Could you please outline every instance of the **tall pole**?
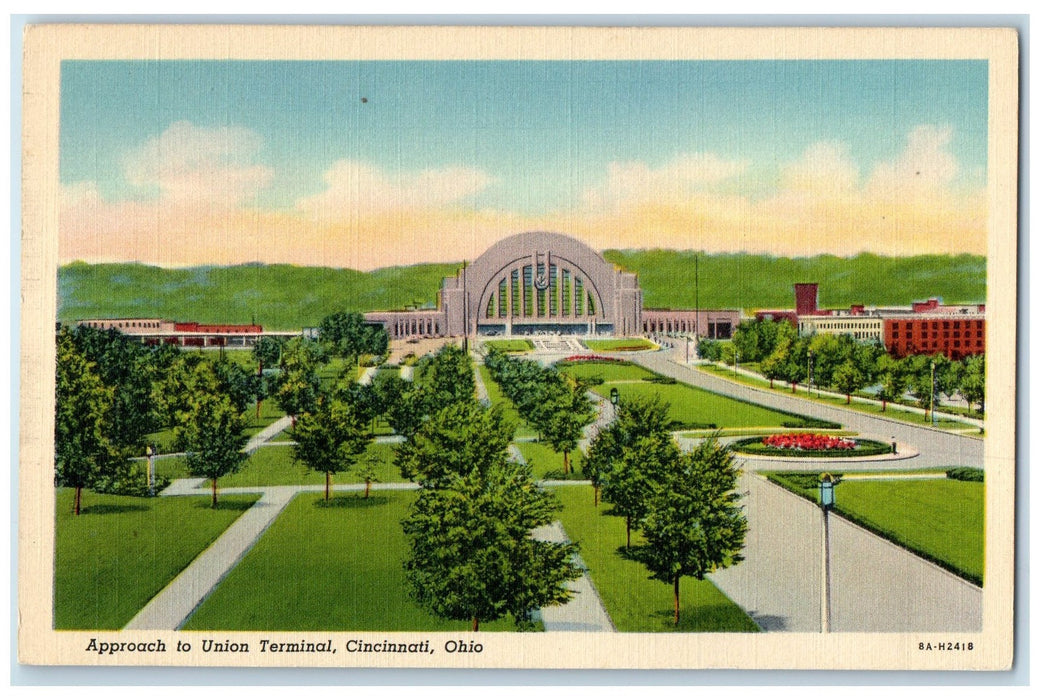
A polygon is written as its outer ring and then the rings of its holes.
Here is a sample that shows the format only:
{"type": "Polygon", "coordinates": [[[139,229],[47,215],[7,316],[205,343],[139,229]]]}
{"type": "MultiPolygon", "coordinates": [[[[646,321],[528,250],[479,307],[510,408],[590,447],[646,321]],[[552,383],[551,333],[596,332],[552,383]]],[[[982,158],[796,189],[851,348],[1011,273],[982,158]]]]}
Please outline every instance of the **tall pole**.
{"type": "MultiPolygon", "coordinates": [[[[695,256],[695,337],[699,337],[699,315],[700,311],[699,306],[699,252],[695,256]]],[[[687,362],[689,361],[687,356],[687,362]]]]}
{"type": "Polygon", "coordinates": [[[821,631],[824,633],[829,633],[831,629],[831,591],[830,553],[829,538],[829,508],[823,507],[823,577],[822,581],[823,591],[821,598],[821,631]]]}
{"type": "Polygon", "coordinates": [[[930,404],[931,421],[933,426],[936,426],[935,409],[935,363],[933,359],[931,363],[931,381],[930,404]]]}
{"type": "Polygon", "coordinates": [[[469,327],[469,316],[468,312],[469,302],[467,288],[467,277],[466,273],[467,261],[464,259],[462,272],[463,278],[463,304],[464,308],[463,312],[464,320],[464,335],[463,348],[464,352],[468,353],[469,327]]]}

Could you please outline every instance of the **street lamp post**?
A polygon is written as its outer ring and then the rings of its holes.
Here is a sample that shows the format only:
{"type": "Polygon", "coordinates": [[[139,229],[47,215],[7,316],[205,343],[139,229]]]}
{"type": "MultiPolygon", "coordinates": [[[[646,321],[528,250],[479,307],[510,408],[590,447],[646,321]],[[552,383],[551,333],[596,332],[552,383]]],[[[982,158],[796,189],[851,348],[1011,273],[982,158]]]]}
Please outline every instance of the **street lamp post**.
{"type": "Polygon", "coordinates": [[[936,426],[935,409],[935,395],[936,391],[935,386],[935,362],[933,359],[930,364],[931,370],[931,381],[930,404],[931,421],[933,426],[936,426]]]}
{"type": "Polygon", "coordinates": [[[811,397],[812,388],[814,381],[814,359],[812,350],[808,350],[807,354],[808,370],[808,385],[807,396],[811,397]]]}
{"type": "Polygon", "coordinates": [[[148,464],[148,483],[149,491],[151,496],[155,496],[155,451],[150,444],[146,446],[146,453],[148,464]]]}
{"type": "Polygon", "coordinates": [[[819,488],[820,505],[823,513],[823,545],[821,615],[821,631],[829,634],[831,626],[830,616],[831,610],[831,594],[830,590],[831,584],[830,561],[829,528],[829,512],[835,505],[834,484],[834,478],[828,473],[824,473],[821,477],[819,488]]]}

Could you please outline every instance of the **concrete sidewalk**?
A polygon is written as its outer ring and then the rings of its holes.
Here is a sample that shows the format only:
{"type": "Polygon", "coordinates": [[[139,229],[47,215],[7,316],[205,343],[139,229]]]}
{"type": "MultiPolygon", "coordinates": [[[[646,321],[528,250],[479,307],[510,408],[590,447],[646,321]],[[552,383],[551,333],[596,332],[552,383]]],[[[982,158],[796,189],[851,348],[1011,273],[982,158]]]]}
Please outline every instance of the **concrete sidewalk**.
{"type": "Polygon", "coordinates": [[[267,442],[280,433],[291,426],[292,420],[290,416],[283,416],[250,438],[243,450],[245,453],[250,454],[255,451],[263,444],[267,442]]]}
{"type": "MultiPolygon", "coordinates": [[[[241,516],[215,541],[141,610],[124,628],[132,630],[178,630],[206,597],[249,550],[300,489],[294,486],[266,488],[259,501],[241,516]]],[[[206,493],[204,488],[198,492],[206,493]]]]}
{"type": "MultiPolygon", "coordinates": [[[[303,492],[322,492],[324,485],[303,486],[273,486],[264,488],[259,500],[227,529],[184,570],[149,602],[124,628],[136,630],[178,630],[195,610],[247,553],[296,495],[303,492]]],[[[209,495],[209,491],[202,479],[185,479],[175,481],[162,495],[209,495]]],[[[372,490],[413,490],[419,487],[414,483],[391,483],[387,484],[372,484],[372,490]]],[[[334,487],[335,493],[364,491],[365,484],[349,484],[334,487]]],[[[256,493],[257,489],[246,487],[221,489],[223,494],[256,493]]]]}
{"type": "MultiPolygon", "coordinates": [[[[566,604],[546,607],[540,610],[540,616],[546,632],[566,631],[571,632],[617,632],[590,578],[580,556],[575,556],[575,563],[585,573],[578,579],[567,584],[574,595],[566,604]]],[[[559,520],[552,523],[535,529],[532,534],[536,539],[549,542],[570,542],[559,520]]]]}

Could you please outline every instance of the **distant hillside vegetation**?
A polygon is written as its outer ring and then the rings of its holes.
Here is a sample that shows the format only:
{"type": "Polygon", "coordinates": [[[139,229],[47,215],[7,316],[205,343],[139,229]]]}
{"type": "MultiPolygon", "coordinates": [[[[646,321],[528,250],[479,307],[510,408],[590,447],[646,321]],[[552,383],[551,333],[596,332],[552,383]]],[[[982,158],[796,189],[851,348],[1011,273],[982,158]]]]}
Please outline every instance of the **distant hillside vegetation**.
{"type": "MultiPolygon", "coordinates": [[[[850,304],[881,305],[907,305],[912,301],[941,296],[946,303],[984,303],[986,296],[986,260],[983,256],[961,255],[931,255],[908,257],[886,257],[863,253],[851,258],[822,255],[806,258],[784,258],[738,253],[734,254],[699,254],[699,299],[701,308],[792,308],[794,304],[793,284],[797,282],[819,282],[820,308],[847,308],[850,304]]],[[[606,258],[620,267],[638,274],[646,308],[694,308],[696,304],[694,251],[656,250],[624,251],[610,250],[603,253],[606,258]]]]}
{"type": "MultiPolygon", "coordinates": [[[[434,303],[443,277],[456,273],[458,264],[424,264],[365,272],[343,269],[252,264],[235,266],[169,269],[137,264],[89,264],[78,262],[60,267],[58,277],[58,317],[62,322],[86,318],[151,317],[204,322],[259,323],[271,331],[314,326],[330,312],[380,310],[434,303]]],[[[977,303],[986,300],[986,259],[975,255],[893,258],[862,254],[850,259],[827,256],[795,259],[743,254],[701,254],[699,268],[701,308],[792,308],[794,282],[819,282],[821,307],[845,307],[856,302],[868,305],[905,305],[912,301],[940,295],[947,303],[977,303]]],[[[695,308],[694,252],[660,250],[638,251],[605,251],[604,257],[625,269],[639,274],[646,308],[695,308]]]]}
{"type": "Polygon", "coordinates": [[[323,317],[335,311],[362,311],[378,309],[399,309],[408,306],[434,303],[443,277],[455,274],[458,266],[451,264],[431,264],[385,268],[368,273],[345,269],[252,264],[226,267],[208,267],[169,269],[137,264],[89,264],[77,262],[60,267],[58,278],[58,319],[64,321],[87,318],[153,317],[204,322],[248,323],[254,320],[269,330],[285,330],[317,325],[323,317]]]}

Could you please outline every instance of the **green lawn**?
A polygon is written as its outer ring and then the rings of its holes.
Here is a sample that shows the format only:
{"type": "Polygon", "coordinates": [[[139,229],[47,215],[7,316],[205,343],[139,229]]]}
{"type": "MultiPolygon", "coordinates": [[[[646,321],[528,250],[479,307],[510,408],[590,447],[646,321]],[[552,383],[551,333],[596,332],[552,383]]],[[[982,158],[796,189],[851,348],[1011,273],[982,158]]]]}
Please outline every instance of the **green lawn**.
{"type": "MultiPolygon", "coordinates": [[[[835,488],[836,509],[839,514],[909,549],[978,585],[983,582],[985,527],[984,518],[984,483],[944,479],[922,479],[918,480],[843,480],[835,488]]],[[[819,501],[817,488],[806,489],[799,475],[775,473],[769,475],[770,479],[814,501],[819,501]]]]}
{"type": "MultiPolygon", "coordinates": [[[[593,489],[589,486],[567,486],[553,489],[565,507],[559,517],[569,537],[580,544],[580,554],[611,618],[620,632],[750,632],[758,629],[752,620],[709,581],[683,578],[680,584],[680,623],[678,627],[672,626],[673,598],[672,585],[649,578],[649,572],[642,564],[622,557],[618,550],[625,545],[625,524],[622,518],[604,515],[610,506],[602,503],[597,510],[593,504],[593,489]]],[[[633,544],[641,543],[641,537],[633,534],[633,544]]]]}
{"type": "Polygon", "coordinates": [[[268,399],[262,402],[260,416],[261,417],[257,418],[255,404],[250,406],[247,410],[245,414],[248,420],[247,428],[242,432],[250,437],[286,415],[274,399],[268,399]]]}
{"type": "MultiPolygon", "coordinates": [[[[883,412],[880,405],[853,401],[851,404],[846,404],[844,397],[823,395],[818,397],[814,388],[809,400],[829,405],[919,425],[932,425],[932,421],[922,414],[901,410],[898,404],[889,403],[883,412]]],[[[770,380],[760,377],[751,377],[733,372],[731,368],[707,364],[696,366],[702,371],[750,386],[770,389],[770,380]]],[[[973,426],[964,422],[940,418],[935,421],[935,427],[942,429],[962,431],[973,426]]],[[[788,383],[777,381],[772,388],[776,391],[791,393],[788,383]]],[[[802,398],[806,398],[804,385],[799,385],[797,395],[802,398]]],[[[947,409],[944,407],[939,407],[939,413],[947,409]]],[[[953,412],[962,413],[963,410],[953,412]]]]}
{"type": "Polygon", "coordinates": [[[217,510],[210,508],[210,497],[139,498],[105,495],[84,491],[81,516],[72,515],[73,489],[59,489],[57,494],[55,572],[54,627],[58,629],[120,629],[258,498],[254,495],[221,496],[217,510]]]}
{"type": "Polygon", "coordinates": [[[658,384],[646,382],[634,383],[608,383],[591,388],[599,395],[608,398],[612,388],[617,388],[622,399],[627,398],[659,396],[661,400],[670,404],[669,419],[677,424],[677,429],[707,427],[712,424],[717,427],[781,427],[785,423],[794,424],[788,427],[798,427],[806,424],[801,418],[723,396],[683,384],[658,384]]]}
{"type": "MultiPolygon", "coordinates": [[[[239,472],[218,481],[218,487],[254,487],[278,485],[323,485],[325,481],[324,473],[310,470],[303,462],[293,462],[291,446],[261,447],[250,456],[239,472]]],[[[404,481],[393,462],[393,445],[371,442],[361,460],[372,458],[376,467],[377,477],[381,483],[404,481]]],[[[334,474],[332,478],[333,485],[362,483],[356,474],[356,470],[345,473],[334,474]]]]}
{"type": "MultiPolygon", "coordinates": [[[[421,609],[408,597],[403,561],[407,554],[407,541],[399,524],[415,494],[383,491],[364,499],[358,494],[338,496],[326,507],[320,494],[303,494],[294,499],[251,551],[190,618],[184,629],[197,630],[297,630],[468,631],[470,621],[444,621],[421,609]]],[[[481,631],[512,630],[514,624],[507,619],[481,625],[481,631]]]]}
{"type": "Polygon", "coordinates": [[[537,433],[520,416],[515,406],[502,392],[500,387],[492,378],[489,370],[483,365],[476,365],[487,391],[489,400],[492,406],[502,404],[504,415],[516,425],[515,437],[535,437],[537,433]]]}
{"type": "MultiPolygon", "coordinates": [[[[243,434],[252,436],[259,432],[285,415],[274,399],[269,398],[261,403],[261,411],[258,419],[255,404],[250,404],[245,411],[246,425],[243,434]]],[[[164,430],[149,434],[146,438],[147,443],[157,446],[160,453],[169,453],[175,451],[174,438],[174,432],[171,427],[164,430]]]]}
{"type": "Polygon", "coordinates": [[[575,378],[582,379],[598,378],[606,382],[637,381],[656,376],[652,372],[635,364],[616,362],[580,362],[563,366],[560,371],[575,378]]]}
{"type": "MultiPolygon", "coordinates": [[[[516,442],[515,444],[528,464],[532,466],[533,474],[536,479],[545,478],[545,474],[550,471],[563,472],[563,454],[554,450],[548,443],[536,442],[516,442]]],[[[580,457],[580,450],[571,451],[570,458],[572,472],[578,469],[578,461],[580,457]]]]}
{"type": "Polygon", "coordinates": [[[522,339],[512,339],[508,340],[487,340],[483,342],[487,347],[494,348],[503,352],[512,353],[525,353],[534,349],[534,345],[530,340],[522,339]]]}
{"type": "Polygon", "coordinates": [[[659,347],[650,341],[643,338],[624,338],[620,339],[583,340],[583,344],[591,350],[599,352],[624,351],[632,351],[641,350],[656,349],[659,347]]]}

